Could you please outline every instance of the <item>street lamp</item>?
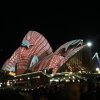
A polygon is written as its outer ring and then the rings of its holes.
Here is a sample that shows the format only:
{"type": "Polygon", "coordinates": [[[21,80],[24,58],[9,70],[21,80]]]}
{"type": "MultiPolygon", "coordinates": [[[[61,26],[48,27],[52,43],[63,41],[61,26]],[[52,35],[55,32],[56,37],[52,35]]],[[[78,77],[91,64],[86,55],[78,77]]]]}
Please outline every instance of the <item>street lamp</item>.
{"type": "Polygon", "coordinates": [[[92,45],[91,41],[90,43],[89,41],[86,45],[89,47],[93,46],[92,45]]]}
{"type": "Polygon", "coordinates": [[[100,69],[98,68],[96,68],[97,73],[99,70],[100,72],[100,69]]]}

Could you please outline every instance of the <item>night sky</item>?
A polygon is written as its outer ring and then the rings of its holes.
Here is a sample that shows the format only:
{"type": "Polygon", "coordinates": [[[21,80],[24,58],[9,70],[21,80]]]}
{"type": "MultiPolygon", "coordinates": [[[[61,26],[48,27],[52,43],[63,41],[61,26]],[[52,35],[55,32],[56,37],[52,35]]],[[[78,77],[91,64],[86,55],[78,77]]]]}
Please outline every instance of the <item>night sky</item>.
{"type": "Polygon", "coordinates": [[[55,7],[55,9],[50,9],[52,8],[47,9],[46,7],[45,9],[39,8],[37,11],[37,8],[34,8],[30,10],[26,10],[27,8],[26,6],[26,9],[19,10],[17,9],[6,9],[4,17],[4,30],[1,34],[0,39],[0,66],[2,66],[2,65],[6,59],[10,57],[12,53],[16,50],[18,46],[20,46],[22,40],[26,33],[30,30],[34,30],[39,32],[45,36],[51,45],[54,51],[60,46],[64,43],[69,41],[73,39],[82,39],[85,41],[83,42],[91,41],[93,44],[92,49],[93,53],[98,52],[100,53],[100,49],[99,51],[100,46],[99,41],[100,43],[100,10],[95,8],[72,8],[74,9],[68,8],[59,8],[59,9],[55,7]]]}

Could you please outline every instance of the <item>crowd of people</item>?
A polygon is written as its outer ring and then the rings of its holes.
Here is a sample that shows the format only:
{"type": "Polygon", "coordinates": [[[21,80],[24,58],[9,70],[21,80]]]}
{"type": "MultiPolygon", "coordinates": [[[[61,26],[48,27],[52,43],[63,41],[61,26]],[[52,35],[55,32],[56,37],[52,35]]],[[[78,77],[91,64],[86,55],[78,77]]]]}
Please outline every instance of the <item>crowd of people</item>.
{"type": "Polygon", "coordinates": [[[53,82],[51,85],[43,86],[43,85],[34,89],[28,89],[24,90],[18,89],[1,89],[0,92],[0,99],[3,98],[1,99],[17,100],[90,100],[88,99],[93,100],[100,100],[100,84],[98,84],[91,82],[87,81],[89,82],[82,81],[84,82],[69,82],[67,83],[64,81],[60,82],[61,83],[57,82],[53,82]]]}

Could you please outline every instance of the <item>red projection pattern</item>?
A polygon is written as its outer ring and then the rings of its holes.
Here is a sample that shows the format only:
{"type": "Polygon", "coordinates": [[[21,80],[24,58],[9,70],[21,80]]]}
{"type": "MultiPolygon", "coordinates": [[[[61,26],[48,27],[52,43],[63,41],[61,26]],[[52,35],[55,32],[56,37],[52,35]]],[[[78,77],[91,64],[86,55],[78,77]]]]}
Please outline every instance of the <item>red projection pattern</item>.
{"type": "MultiPolygon", "coordinates": [[[[60,52],[58,54],[57,55],[55,51],[53,54],[52,54],[46,57],[36,65],[32,67],[31,71],[32,70],[34,72],[43,70],[48,69],[52,69],[52,74],[55,74],[62,65],[71,57],[79,51],[84,47],[84,45],[76,48],[71,49],[73,48],[69,49],[68,48],[68,52],[66,56],[62,56],[60,53],[60,52]]],[[[63,48],[61,48],[58,50],[61,51],[59,50],[63,48]]],[[[70,69],[69,69],[70,71],[72,70],[70,69]]]]}
{"type": "Polygon", "coordinates": [[[17,65],[17,74],[21,74],[25,72],[24,71],[28,68],[31,57],[34,55],[38,56],[40,59],[44,58],[45,56],[50,54],[52,53],[52,49],[48,42],[43,35],[35,31],[29,31],[25,36],[23,40],[25,40],[29,41],[30,45],[30,46],[29,48],[22,46],[19,47],[13,54],[10,58],[11,59],[8,59],[5,63],[2,68],[4,70],[11,71],[15,71],[14,67],[15,68],[17,65]]]}
{"type": "Polygon", "coordinates": [[[75,40],[70,41],[62,45],[61,45],[53,54],[52,49],[50,45],[46,39],[43,35],[35,31],[29,31],[25,36],[23,40],[25,44],[19,47],[12,55],[4,64],[2,68],[2,70],[11,71],[16,72],[16,74],[22,74],[27,70],[31,70],[33,72],[42,71],[46,69],[48,69],[46,70],[52,69],[52,73],[55,74],[62,65],[70,58],[76,53],[84,47],[84,45],[82,45],[82,41],[81,39],[75,40]],[[31,61],[31,60],[34,55],[38,57],[39,59],[38,63],[37,63],[31,67],[29,67],[29,65],[31,61]],[[61,51],[64,50],[63,52],[61,51]],[[26,46],[27,45],[29,46],[26,46]]]}
{"type": "Polygon", "coordinates": [[[56,73],[57,69],[64,63],[64,57],[60,55],[50,54],[52,55],[50,55],[47,57],[46,57],[35,66],[33,66],[31,70],[35,72],[38,71],[46,69],[52,69],[52,73],[56,73]]]}

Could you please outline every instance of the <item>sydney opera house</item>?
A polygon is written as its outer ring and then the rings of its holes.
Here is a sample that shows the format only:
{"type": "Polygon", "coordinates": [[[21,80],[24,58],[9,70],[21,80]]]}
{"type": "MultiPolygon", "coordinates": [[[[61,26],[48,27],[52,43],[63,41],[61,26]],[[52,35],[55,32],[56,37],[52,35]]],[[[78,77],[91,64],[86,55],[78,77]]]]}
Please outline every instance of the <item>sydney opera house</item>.
{"type": "MultiPolygon", "coordinates": [[[[26,77],[29,81],[31,77],[35,79],[37,76],[37,78],[41,77],[41,74],[45,76],[51,77],[65,73],[81,73],[81,74],[94,72],[95,68],[95,67],[93,64],[92,59],[91,48],[90,48],[85,44],[84,44],[82,39],[70,40],[72,41],[67,42],[59,47],[57,50],[53,51],[53,50],[47,39],[41,34],[39,32],[33,31],[29,31],[25,36],[22,41],[21,45],[17,48],[11,56],[11,57],[6,60],[2,67],[1,71],[8,74],[14,78],[10,80],[16,79],[17,80],[22,80],[26,77]]],[[[2,80],[6,79],[4,78],[0,79],[2,80]]],[[[6,81],[7,82],[9,83],[9,81],[6,81]]],[[[9,80],[9,78],[7,79],[9,80]]]]}

